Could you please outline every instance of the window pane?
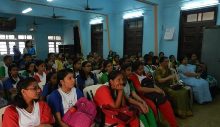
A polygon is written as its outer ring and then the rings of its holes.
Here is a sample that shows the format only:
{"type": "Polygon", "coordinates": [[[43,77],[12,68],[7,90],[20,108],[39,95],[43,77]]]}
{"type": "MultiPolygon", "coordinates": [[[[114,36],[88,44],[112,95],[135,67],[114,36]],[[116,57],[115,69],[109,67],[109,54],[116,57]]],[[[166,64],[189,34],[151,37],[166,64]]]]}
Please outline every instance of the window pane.
{"type": "Polygon", "coordinates": [[[48,40],[54,40],[53,37],[54,36],[48,36],[48,40]]]}
{"type": "Polygon", "coordinates": [[[63,43],[59,42],[56,42],[56,45],[61,45],[63,43]]]}
{"type": "Polygon", "coordinates": [[[32,39],[32,35],[27,35],[27,39],[32,39]]]}
{"type": "Polygon", "coordinates": [[[54,48],[54,45],[49,45],[49,48],[54,48]]]}
{"type": "Polygon", "coordinates": [[[187,22],[193,22],[197,21],[197,14],[191,14],[187,15],[187,22]]]}
{"type": "Polygon", "coordinates": [[[206,12],[204,13],[203,14],[203,19],[202,20],[204,21],[209,20],[213,20],[214,18],[214,12],[206,12]]]}
{"type": "Polygon", "coordinates": [[[56,36],[56,40],[61,40],[61,36],[56,36]]]}
{"type": "Polygon", "coordinates": [[[54,45],[54,42],[48,42],[49,45],[54,45]]]}
{"type": "Polygon", "coordinates": [[[5,35],[1,34],[0,35],[0,39],[5,39],[5,35]]]}
{"type": "Polygon", "coordinates": [[[7,52],[4,52],[0,51],[1,56],[2,55],[7,54],[7,52]]]}
{"type": "Polygon", "coordinates": [[[9,39],[15,39],[15,35],[9,35],[9,39]]]}
{"type": "Polygon", "coordinates": [[[25,35],[18,35],[18,39],[25,39],[25,35]]]}

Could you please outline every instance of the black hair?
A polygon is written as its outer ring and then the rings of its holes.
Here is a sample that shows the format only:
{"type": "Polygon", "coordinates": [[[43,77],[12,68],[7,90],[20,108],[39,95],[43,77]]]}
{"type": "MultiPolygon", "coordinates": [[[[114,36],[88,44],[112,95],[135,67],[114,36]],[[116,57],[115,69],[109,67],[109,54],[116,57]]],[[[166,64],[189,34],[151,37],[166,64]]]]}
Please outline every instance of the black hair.
{"type": "Polygon", "coordinates": [[[31,64],[36,64],[33,62],[29,62],[25,64],[25,70],[29,73],[31,72],[28,70],[31,64]]]}
{"type": "Polygon", "coordinates": [[[7,55],[3,57],[3,61],[5,61],[10,58],[12,58],[12,56],[11,55],[7,55]]]}
{"type": "Polygon", "coordinates": [[[172,57],[176,57],[174,55],[170,55],[169,58],[171,61],[172,57]]]}
{"type": "Polygon", "coordinates": [[[25,43],[25,46],[26,48],[28,43],[32,43],[32,41],[31,40],[27,40],[25,43]]]}
{"type": "Polygon", "coordinates": [[[31,57],[33,55],[29,54],[24,54],[23,56],[23,60],[24,59],[29,56],[31,57]]]}
{"type": "Polygon", "coordinates": [[[135,61],[132,65],[132,67],[133,71],[137,71],[141,65],[144,66],[144,64],[143,63],[139,61],[135,61]]]}
{"type": "Polygon", "coordinates": [[[144,57],[144,62],[146,66],[149,60],[150,62],[150,59],[152,63],[152,56],[148,55],[150,54],[145,54],[144,57]]]}
{"type": "Polygon", "coordinates": [[[156,63],[156,60],[159,60],[159,57],[158,56],[154,56],[152,59],[152,64],[154,65],[158,65],[158,63],[156,63]]]}
{"type": "Polygon", "coordinates": [[[188,60],[188,57],[186,56],[184,56],[180,58],[180,62],[182,63],[182,62],[186,57],[188,60]]]}
{"type": "Polygon", "coordinates": [[[65,80],[63,79],[69,74],[73,74],[73,76],[75,76],[72,70],[70,69],[63,69],[57,72],[57,84],[59,84],[59,86],[62,86],[60,83],[61,80],[65,80]]]}
{"type": "Polygon", "coordinates": [[[73,65],[74,65],[78,62],[80,61],[81,63],[81,58],[75,58],[73,61],[73,65]]]}
{"type": "Polygon", "coordinates": [[[45,62],[41,60],[38,60],[35,62],[35,72],[37,72],[37,68],[36,67],[40,66],[41,64],[45,64],[45,62]]]}
{"type": "Polygon", "coordinates": [[[104,60],[102,64],[103,67],[102,71],[103,73],[107,71],[104,69],[108,66],[107,65],[111,63],[112,65],[112,61],[108,60],[104,60]]]}
{"type": "Polygon", "coordinates": [[[122,72],[118,70],[114,71],[112,71],[108,76],[109,81],[112,80],[114,80],[118,75],[122,75],[122,72]]]}
{"type": "Polygon", "coordinates": [[[112,87],[110,83],[110,80],[114,80],[117,76],[122,75],[123,75],[121,71],[117,70],[116,71],[112,71],[108,76],[109,83],[109,87],[111,92],[111,94],[114,100],[116,100],[117,96],[117,90],[116,92],[113,88],[112,90],[112,87]]]}
{"type": "MultiPolygon", "coordinates": [[[[86,80],[87,78],[85,73],[83,69],[81,69],[79,72],[79,74],[83,80],[86,80]]],[[[87,66],[85,65],[89,63],[91,64],[92,63],[88,61],[84,61],[82,64],[82,67],[83,67],[87,66]]],[[[91,72],[89,74],[91,78],[94,78],[95,75],[91,72]]]]}
{"type": "MultiPolygon", "coordinates": [[[[50,81],[53,75],[57,75],[57,73],[54,73],[54,72],[50,72],[47,74],[47,76],[46,76],[46,82],[48,84],[48,93],[51,93],[53,90],[58,89],[58,83],[56,83],[56,85],[52,85],[52,84],[50,84],[50,81]]],[[[49,95],[49,94],[48,95],[49,95]]]]}
{"type": "Polygon", "coordinates": [[[130,67],[132,67],[132,64],[128,63],[125,63],[127,64],[123,64],[121,67],[121,70],[125,70],[130,67]]]}
{"type": "Polygon", "coordinates": [[[11,72],[12,68],[16,68],[15,67],[19,69],[20,68],[16,65],[18,64],[13,63],[9,65],[8,70],[8,74],[10,78],[11,75],[10,70],[11,72]]]}
{"type": "Polygon", "coordinates": [[[164,57],[164,54],[165,56],[164,52],[160,52],[159,55],[159,57],[162,53],[164,57]]]}
{"type": "MultiPolygon", "coordinates": [[[[22,89],[26,89],[30,84],[30,83],[35,82],[37,81],[33,78],[31,77],[29,77],[24,80],[20,80],[17,85],[17,93],[13,100],[12,105],[16,106],[22,109],[26,109],[28,106],[23,97],[21,91],[22,89]]],[[[35,100],[33,101],[38,101],[36,100],[35,100]]]]}
{"type": "Polygon", "coordinates": [[[163,61],[169,58],[168,57],[164,57],[166,56],[162,57],[159,59],[159,63],[165,62],[163,61]]]}

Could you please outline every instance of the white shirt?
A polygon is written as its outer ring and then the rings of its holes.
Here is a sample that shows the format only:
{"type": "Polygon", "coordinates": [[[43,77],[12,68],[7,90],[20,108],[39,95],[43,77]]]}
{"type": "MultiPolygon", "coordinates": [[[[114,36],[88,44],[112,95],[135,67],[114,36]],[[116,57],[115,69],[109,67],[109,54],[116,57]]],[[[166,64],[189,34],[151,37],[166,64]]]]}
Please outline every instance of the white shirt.
{"type": "Polygon", "coordinates": [[[16,107],[17,113],[18,111],[19,119],[19,127],[34,127],[40,125],[40,112],[39,105],[38,101],[36,104],[34,101],[34,105],[33,110],[31,113],[28,112],[24,109],[23,109],[16,107]]]}
{"type": "Polygon", "coordinates": [[[60,93],[62,100],[63,107],[64,111],[64,115],[69,109],[70,108],[75,105],[76,101],[77,103],[77,98],[76,89],[74,86],[69,93],[67,93],[63,92],[61,88],[58,89],[59,94],[60,93]]]}
{"type": "Polygon", "coordinates": [[[130,88],[130,86],[127,80],[125,87],[124,85],[124,90],[123,88],[125,95],[126,96],[124,97],[129,98],[131,93],[130,88]]]}
{"type": "Polygon", "coordinates": [[[146,76],[142,75],[143,76],[139,76],[138,74],[136,74],[138,78],[140,83],[141,83],[144,78],[146,78],[146,76]]]}
{"type": "Polygon", "coordinates": [[[85,80],[85,87],[89,86],[94,85],[94,81],[90,76],[86,79],[88,80],[85,80]]]}
{"type": "Polygon", "coordinates": [[[43,88],[46,83],[46,75],[43,71],[43,76],[37,73],[36,74],[40,79],[41,83],[40,81],[38,84],[42,91],[43,89],[43,88]]]}

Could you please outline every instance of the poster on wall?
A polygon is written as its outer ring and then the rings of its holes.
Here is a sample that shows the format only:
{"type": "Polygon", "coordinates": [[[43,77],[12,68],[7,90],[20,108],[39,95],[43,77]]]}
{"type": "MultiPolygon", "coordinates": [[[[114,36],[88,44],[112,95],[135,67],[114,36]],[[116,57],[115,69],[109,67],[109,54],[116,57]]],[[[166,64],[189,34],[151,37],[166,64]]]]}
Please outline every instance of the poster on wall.
{"type": "Polygon", "coordinates": [[[175,29],[176,28],[166,28],[164,36],[164,40],[173,40],[175,29]]]}

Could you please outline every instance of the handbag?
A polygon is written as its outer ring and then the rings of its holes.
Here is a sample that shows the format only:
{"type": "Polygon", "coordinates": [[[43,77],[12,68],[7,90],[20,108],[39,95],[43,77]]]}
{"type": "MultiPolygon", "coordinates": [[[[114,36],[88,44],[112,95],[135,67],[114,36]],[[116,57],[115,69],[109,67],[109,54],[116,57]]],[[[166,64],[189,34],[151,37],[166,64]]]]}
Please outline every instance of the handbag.
{"type": "Polygon", "coordinates": [[[124,107],[122,107],[118,109],[114,109],[109,107],[110,106],[103,106],[102,109],[103,113],[104,111],[105,116],[112,118],[115,122],[119,124],[123,124],[126,125],[130,123],[130,121],[131,121],[136,118],[136,116],[134,112],[128,109],[130,108],[126,106],[124,107]]]}

